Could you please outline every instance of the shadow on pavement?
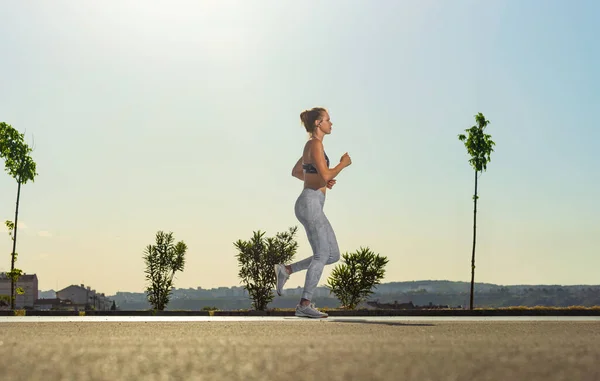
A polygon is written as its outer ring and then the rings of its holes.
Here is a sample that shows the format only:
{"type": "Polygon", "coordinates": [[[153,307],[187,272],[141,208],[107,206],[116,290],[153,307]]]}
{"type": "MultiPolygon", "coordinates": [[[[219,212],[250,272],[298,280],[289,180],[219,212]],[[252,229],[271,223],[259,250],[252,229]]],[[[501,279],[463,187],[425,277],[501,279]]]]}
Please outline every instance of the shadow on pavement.
{"type": "Polygon", "coordinates": [[[384,325],[397,326],[435,326],[434,324],[426,323],[412,323],[394,322],[380,321],[374,320],[352,319],[340,319],[336,318],[331,320],[331,322],[349,323],[372,324],[384,325]]]}

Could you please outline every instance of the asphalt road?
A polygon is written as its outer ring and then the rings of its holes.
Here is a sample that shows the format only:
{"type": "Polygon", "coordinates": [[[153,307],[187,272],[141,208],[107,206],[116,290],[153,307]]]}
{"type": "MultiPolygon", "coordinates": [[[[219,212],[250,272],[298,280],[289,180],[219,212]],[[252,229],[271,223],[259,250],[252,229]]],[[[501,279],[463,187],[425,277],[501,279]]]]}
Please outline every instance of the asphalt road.
{"type": "Polygon", "coordinates": [[[473,321],[392,321],[328,319],[314,321],[283,319],[266,321],[120,322],[0,322],[0,379],[13,380],[213,380],[321,380],[325,381],[344,380],[437,380],[527,380],[600,380],[600,321],[481,322],[473,321]]]}

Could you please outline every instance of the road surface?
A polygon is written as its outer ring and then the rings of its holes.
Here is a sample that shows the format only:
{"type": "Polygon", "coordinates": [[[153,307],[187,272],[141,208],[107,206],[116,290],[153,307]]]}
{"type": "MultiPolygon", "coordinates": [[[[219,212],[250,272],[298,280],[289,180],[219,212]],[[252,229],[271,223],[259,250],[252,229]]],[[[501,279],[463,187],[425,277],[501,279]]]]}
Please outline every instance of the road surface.
{"type": "Polygon", "coordinates": [[[287,380],[341,380],[416,380],[420,381],[435,380],[528,380],[600,380],[600,320],[478,321],[439,319],[355,319],[333,318],[316,320],[289,318],[254,319],[202,319],[195,321],[175,321],[147,318],[137,321],[81,318],[74,321],[34,319],[20,320],[17,316],[0,320],[0,374],[7,380],[128,380],[160,381],[173,380],[287,380]]]}

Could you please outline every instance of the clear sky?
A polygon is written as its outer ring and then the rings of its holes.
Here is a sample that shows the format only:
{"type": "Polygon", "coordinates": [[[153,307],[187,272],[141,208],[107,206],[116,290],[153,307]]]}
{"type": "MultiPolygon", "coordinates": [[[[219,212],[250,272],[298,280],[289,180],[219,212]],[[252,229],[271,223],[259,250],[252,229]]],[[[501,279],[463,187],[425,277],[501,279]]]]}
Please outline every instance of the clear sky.
{"type": "MultiPolygon", "coordinates": [[[[465,1],[215,1],[5,2],[0,5],[0,119],[25,132],[27,141],[34,141],[39,177],[22,188],[17,266],[37,275],[42,291],[82,283],[105,293],[144,290],[143,251],[158,230],[172,231],[189,246],[185,271],[177,276],[175,287],[211,287],[239,285],[234,240],[249,239],[258,228],[272,235],[298,223],[292,209],[303,183],[289,175],[307,137],[298,117],[301,111],[317,105],[329,108],[334,132],[323,141],[333,166],[347,150],[354,163],[342,172],[334,189],[328,192],[325,211],[335,229],[342,253],[367,246],[390,259],[384,282],[429,279],[470,280],[474,175],[465,148],[456,136],[474,124],[474,114],[481,111],[491,122],[488,130],[497,145],[487,172],[480,177],[476,281],[504,284],[600,284],[600,159],[597,150],[600,134],[596,121],[600,103],[600,3],[590,0],[465,1]]],[[[17,183],[6,174],[0,176],[0,218],[13,219],[17,183]]],[[[0,235],[0,272],[10,268],[10,239],[0,235]]],[[[300,229],[298,259],[312,255],[304,230],[300,229]]],[[[293,276],[287,286],[303,285],[304,273],[293,276]]],[[[332,266],[326,268],[320,284],[324,284],[332,266]]]]}

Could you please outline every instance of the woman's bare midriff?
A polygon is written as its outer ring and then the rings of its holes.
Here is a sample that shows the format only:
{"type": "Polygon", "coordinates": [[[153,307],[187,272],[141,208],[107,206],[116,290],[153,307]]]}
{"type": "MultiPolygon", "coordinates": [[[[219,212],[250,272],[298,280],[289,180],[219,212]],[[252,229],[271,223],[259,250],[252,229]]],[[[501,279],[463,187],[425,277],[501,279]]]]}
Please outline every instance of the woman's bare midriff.
{"type": "Polygon", "coordinates": [[[327,187],[327,184],[322,178],[319,174],[308,173],[304,173],[304,186],[305,190],[307,188],[315,190],[321,190],[325,195],[327,187]]]}

